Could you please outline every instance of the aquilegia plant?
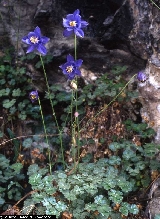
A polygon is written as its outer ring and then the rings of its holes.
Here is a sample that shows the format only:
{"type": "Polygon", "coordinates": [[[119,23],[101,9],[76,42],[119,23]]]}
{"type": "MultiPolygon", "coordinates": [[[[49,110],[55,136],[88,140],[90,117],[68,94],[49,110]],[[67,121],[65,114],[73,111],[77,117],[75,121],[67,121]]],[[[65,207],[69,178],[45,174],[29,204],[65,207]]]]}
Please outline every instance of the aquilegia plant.
{"type": "MultiPolygon", "coordinates": [[[[63,32],[63,37],[68,37],[72,34],[74,34],[75,38],[74,37],[75,53],[75,57],[71,56],[72,55],[67,55],[67,62],[59,66],[62,70],[64,75],[66,75],[69,80],[72,80],[71,84],[72,90],[71,110],[71,117],[72,137],[72,146],[75,147],[78,145],[78,153],[77,157],[79,162],[79,153],[80,149],[79,144],[79,125],[78,116],[75,116],[73,122],[73,101],[75,101],[76,114],[78,115],[77,98],[77,86],[78,88],[77,81],[77,76],[81,76],[81,73],[79,69],[82,64],[83,60],[81,59],[77,59],[77,49],[76,36],[81,38],[84,37],[84,31],[81,29],[84,28],[89,24],[86,21],[82,20],[80,15],[79,14],[80,12],[78,8],[77,10],[75,10],[73,14],[68,14],[65,19],[64,17],[63,20],[63,25],[65,29],[63,32]],[[77,137],[76,134],[76,128],[77,130],[77,137]]],[[[74,154],[74,163],[76,166],[75,152],[74,154]]]]}
{"type": "MultiPolygon", "coordinates": [[[[68,54],[67,57],[67,62],[59,66],[64,74],[71,83],[72,91],[72,96],[70,109],[71,119],[72,147],[77,148],[77,152],[74,150],[74,164],[77,165],[77,157],[79,164],[80,147],[79,138],[80,140],[79,119],[79,115],[77,103],[78,96],[77,93],[78,84],[77,77],[82,75],[81,74],[80,68],[83,62],[83,59],[77,59],[77,49],[76,51],[77,46],[76,37],[80,37],[84,37],[84,32],[83,30],[89,23],[81,19],[80,12],[78,8],[73,14],[68,14],[63,20],[63,25],[65,29],[63,32],[63,37],[68,37],[73,33],[75,37],[74,39],[75,47],[75,56],[68,54]],[[73,111],[74,108],[74,113],[73,111]]],[[[65,164],[63,152],[62,137],[62,129],[60,129],[58,123],[53,106],[52,100],[51,99],[50,90],[47,77],[43,62],[42,55],[47,55],[47,50],[45,46],[49,41],[49,38],[41,35],[41,31],[39,27],[36,27],[34,31],[29,33],[28,35],[22,38],[22,42],[26,43],[28,46],[27,53],[33,52],[37,52],[40,56],[45,78],[48,91],[48,94],[50,101],[53,113],[59,133],[60,142],[63,162],[65,164]]],[[[46,129],[44,121],[42,109],[40,100],[38,95],[38,91],[31,91],[30,94],[30,98],[33,104],[37,99],[40,106],[40,110],[44,128],[46,139],[48,143],[48,141],[46,129]]],[[[129,81],[124,88],[120,92],[107,106],[108,107],[123,91],[129,83],[129,81]]],[[[139,80],[144,81],[146,77],[140,73],[137,77],[139,80]]],[[[50,153],[49,151],[50,172],[51,174],[51,166],[50,153]]],[[[99,112],[95,115],[98,116],[106,107],[105,107],[99,112]]],[[[132,79],[135,75],[131,79],[132,79]]]]}
{"type": "MultiPolygon", "coordinates": [[[[64,161],[62,141],[62,136],[55,113],[53,106],[53,105],[50,94],[50,89],[49,87],[47,75],[45,70],[43,60],[41,55],[45,55],[47,54],[47,50],[45,46],[46,43],[49,42],[50,39],[47,37],[41,35],[41,31],[39,27],[37,26],[33,32],[28,32],[30,33],[26,36],[22,38],[22,42],[27,43],[25,44],[29,45],[29,46],[26,53],[35,52],[33,51],[38,51],[42,65],[46,82],[46,84],[50,101],[50,102],[52,109],[53,115],[55,119],[56,123],[59,132],[59,136],[61,147],[62,155],[63,163],[64,161]]],[[[44,122],[43,115],[41,108],[40,100],[38,97],[38,92],[36,91],[34,91],[30,93],[30,98],[33,103],[37,96],[37,98],[39,102],[41,113],[43,123],[45,132],[46,135],[47,136],[46,130],[44,122]]],[[[51,171],[51,161],[50,163],[50,173],[51,171]]],[[[50,159],[50,151],[49,153],[49,161],[50,159]]],[[[46,136],[46,138],[48,143],[48,140],[46,136]]]]}
{"type": "Polygon", "coordinates": [[[36,89],[35,91],[31,91],[29,94],[29,97],[32,103],[33,103],[38,100],[39,105],[40,109],[41,116],[44,130],[46,140],[47,146],[48,144],[48,149],[49,163],[49,167],[50,173],[52,173],[52,169],[51,156],[51,152],[49,147],[49,143],[46,129],[46,125],[45,125],[43,113],[40,99],[38,93],[38,92],[36,89]]]}

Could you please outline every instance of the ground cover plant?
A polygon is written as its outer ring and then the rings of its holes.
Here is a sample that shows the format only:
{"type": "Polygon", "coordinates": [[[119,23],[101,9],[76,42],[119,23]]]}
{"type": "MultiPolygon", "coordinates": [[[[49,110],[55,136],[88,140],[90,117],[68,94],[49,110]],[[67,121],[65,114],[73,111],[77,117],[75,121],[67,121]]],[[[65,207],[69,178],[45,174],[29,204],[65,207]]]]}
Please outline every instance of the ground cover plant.
{"type": "Polygon", "coordinates": [[[65,62],[59,66],[70,85],[70,92],[66,92],[60,84],[49,84],[45,64],[51,61],[51,57],[47,55],[45,44],[51,39],[42,35],[40,27],[35,27],[34,31],[22,38],[22,42],[28,45],[26,57],[21,57],[19,66],[12,64],[8,52],[0,61],[0,82],[1,86],[0,93],[5,117],[5,121],[1,127],[1,133],[0,175],[0,207],[3,214],[25,215],[29,214],[40,215],[54,215],[58,218],[82,218],[106,218],[133,218],[142,213],[145,207],[135,194],[144,194],[151,182],[150,170],[158,174],[160,166],[155,157],[160,146],[151,142],[155,134],[148,122],[133,121],[129,114],[129,107],[126,103],[132,98],[136,100],[138,93],[134,91],[130,91],[127,86],[134,78],[139,83],[143,83],[148,79],[144,72],[133,75],[128,83],[122,76],[126,69],[126,66],[116,66],[112,71],[112,77],[107,73],[96,80],[94,84],[85,85],[81,89],[78,82],[81,75],[80,67],[85,60],[78,57],[77,44],[77,38],[85,37],[84,30],[89,24],[81,18],[79,9],[63,18],[64,37],[74,36],[75,54],[68,54],[65,62]],[[46,84],[46,91],[43,98],[49,103],[52,111],[51,115],[44,114],[44,106],[40,91],[33,89],[31,76],[27,75],[23,63],[35,57],[39,57],[36,67],[42,67],[46,84]],[[30,136],[15,136],[14,130],[21,120],[27,121],[27,118],[32,118],[37,123],[33,124],[34,132],[30,136]],[[60,102],[63,107],[61,114],[57,116],[56,107],[60,102]],[[6,154],[5,147],[11,147],[6,154]],[[4,142],[7,135],[9,139],[4,142]]]}

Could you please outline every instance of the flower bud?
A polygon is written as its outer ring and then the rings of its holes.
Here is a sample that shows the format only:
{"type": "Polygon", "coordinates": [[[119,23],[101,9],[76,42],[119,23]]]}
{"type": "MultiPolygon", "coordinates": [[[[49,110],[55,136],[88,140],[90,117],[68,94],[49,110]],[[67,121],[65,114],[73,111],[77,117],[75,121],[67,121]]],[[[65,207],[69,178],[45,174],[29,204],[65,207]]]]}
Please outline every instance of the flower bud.
{"type": "Polygon", "coordinates": [[[70,85],[72,89],[78,90],[77,89],[77,84],[73,81],[71,81],[70,85]]]}

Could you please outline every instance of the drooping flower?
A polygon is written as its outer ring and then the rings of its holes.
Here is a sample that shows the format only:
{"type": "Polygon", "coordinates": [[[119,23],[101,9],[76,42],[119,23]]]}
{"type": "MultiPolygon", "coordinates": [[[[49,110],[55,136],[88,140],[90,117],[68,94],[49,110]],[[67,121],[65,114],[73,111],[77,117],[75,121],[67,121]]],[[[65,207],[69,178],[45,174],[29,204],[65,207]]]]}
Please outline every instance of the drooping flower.
{"type": "Polygon", "coordinates": [[[66,63],[59,66],[62,70],[64,75],[68,75],[67,76],[69,80],[73,80],[75,76],[81,76],[81,72],[80,72],[79,68],[81,65],[83,61],[82,59],[74,60],[73,55],[72,57],[69,53],[69,55],[67,55],[67,61],[66,63]]]}
{"type": "Polygon", "coordinates": [[[77,10],[75,10],[73,14],[69,14],[65,17],[67,18],[63,18],[63,26],[66,28],[63,33],[64,36],[67,37],[71,35],[73,32],[76,36],[80,37],[84,37],[84,33],[82,29],[83,28],[85,28],[88,24],[89,23],[83,20],[81,20],[81,16],[79,14],[80,12],[78,8],[77,10]]]}
{"type": "Polygon", "coordinates": [[[26,43],[28,46],[29,44],[29,46],[26,53],[29,53],[34,51],[37,50],[40,54],[45,55],[47,54],[47,50],[44,45],[51,39],[47,38],[49,37],[41,36],[41,31],[39,27],[37,26],[34,31],[35,32],[29,32],[29,34],[28,35],[23,37],[22,40],[22,42],[26,43]]]}
{"type": "Polygon", "coordinates": [[[141,72],[138,72],[137,77],[137,79],[141,82],[145,82],[147,80],[147,76],[143,71],[139,71],[141,72]]]}
{"type": "Polygon", "coordinates": [[[32,91],[29,93],[29,97],[32,103],[33,103],[38,100],[39,95],[38,97],[38,91],[32,91]]]}

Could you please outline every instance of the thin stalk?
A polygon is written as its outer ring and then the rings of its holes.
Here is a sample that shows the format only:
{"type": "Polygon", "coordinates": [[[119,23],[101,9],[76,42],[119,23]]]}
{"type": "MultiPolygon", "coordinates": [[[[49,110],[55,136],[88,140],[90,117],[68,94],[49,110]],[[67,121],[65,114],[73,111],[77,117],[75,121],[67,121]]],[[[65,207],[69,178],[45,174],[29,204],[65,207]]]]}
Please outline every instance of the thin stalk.
{"type": "Polygon", "coordinates": [[[77,38],[75,33],[74,42],[75,54],[75,61],[77,58],[77,38]]]}
{"type": "Polygon", "coordinates": [[[73,106],[74,96],[74,92],[72,88],[71,102],[71,110],[70,108],[71,112],[71,127],[73,124],[73,106]]]}
{"type": "Polygon", "coordinates": [[[75,125],[76,125],[74,122],[72,129],[72,140],[73,150],[74,156],[73,154],[74,158],[74,171],[76,171],[76,136],[75,138],[76,134],[75,131],[76,133],[75,129],[75,125]]]}
{"type": "MultiPolygon", "coordinates": [[[[131,77],[131,78],[121,90],[112,100],[113,101],[108,102],[110,103],[108,104],[99,111],[94,117],[94,118],[89,119],[87,123],[85,124],[87,125],[92,121],[101,113],[111,105],[121,94],[132,80],[137,74],[136,74],[131,77]]],[[[84,127],[82,127],[80,131],[78,132],[80,132],[86,128],[84,127]]]]}
{"type": "Polygon", "coordinates": [[[61,151],[63,163],[64,169],[65,167],[65,163],[64,159],[63,146],[62,135],[62,131],[60,130],[56,116],[53,105],[53,101],[52,103],[50,92],[49,85],[46,72],[45,69],[42,57],[40,54],[40,59],[41,61],[44,74],[46,82],[46,84],[48,92],[50,102],[54,118],[55,118],[55,120],[59,134],[60,145],[61,147],[61,151]]]}
{"type": "MultiPolygon", "coordinates": [[[[77,167],[79,164],[80,148],[79,140],[80,136],[79,127],[79,119],[77,115],[75,118],[75,125],[74,130],[76,127],[77,135],[76,137],[75,129],[74,131],[74,135],[77,146],[78,152],[77,150],[78,154],[77,152],[78,160],[78,162],[77,167]],[[77,141],[76,140],[77,137],[77,141]]],[[[76,33],[74,39],[75,55],[75,61],[77,58],[77,40],[76,33]]],[[[78,112],[77,99],[78,101],[78,93],[76,88],[75,93],[76,108],[76,112],[78,112]]],[[[75,79],[76,83],[76,84],[78,88],[78,81],[76,76],[76,81],[75,79]]]]}
{"type": "Polygon", "coordinates": [[[57,119],[55,113],[53,106],[53,104],[51,98],[50,92],[49,85],[46,72],[45,69],[42,57],[40,54],[40,58],[43,70],[46,82],[46,84],[47,88],[50,101],[50,102],[52,109],[53,115],[55,119],[58,130],[59,130],[59,127],[57,119]]]}
{"type": "Polygon", "coordinates": [[[79,164],[80,150],[80,141],[79,143],[80,135],[79,123],[79,119],[80,118],[76,117],[77,131],[77,138],[78,152],[78,166],[79,164]]]}
{"type": "Polygon", "coordinates": [[[73,104],[75,93],[73,89],[72,89],[71,104],[71,132],[72,136],[71,140],[71,144],[73,148],[73,152],[74,166],[74,170],[76,166],[76,162],[75,149],[76,144],[75,135],[75,122],[73,122],[73,104]]]}
{"type": "Polygon", "coordinates": [[[38,101],[40,109],[41,116],[44,130],[46,141],[48,145],[48,155],[49,163],[49,167],[50,175],[52,173],[52,169],[51,158],[51,152],[49,147],[49,143],[47,133],[45,124],[44,119],[42,108],[40,99],[38,96],[38,101]]]}
{"type": "MultiPolygon", "coordinates": [[[[19,12],[18,19],[18,28],[16,36],[17,34],[16,38],[17,36],[16,49],[16,65],[18,61],[18,59],[17,61],[18,57],[18,46],[19,38],[20,24],[20,14],[19,12]]],[[[19,4],[19,1],[18,2],[19,4]]]]}
{"type": "Polygon", "coordinates": [[[159,6],[158,8],[158,6],[154,1],[150,0],[159,10],[160,8],[159,6]]]}
{"type": "MultiPolygon", "coordinates": [[[[79,143],[80,136],[79,127],[79,116],[77,116],[76,115],[75,120],[77,131],[77,140],[78,152],[78,156],[77,154],[78,158],[78,164],[79,166],[79,162],[80,150],[80,143],[79,145],[80,141],[79,143]]],[[[76,112],[78,112],[78,108],[77,104],[78,96],[77,89],[75,94],[76,96],[76,112]]],[[[76,82],[77,84],[79,83],[77,82],[76,82]]]]}

